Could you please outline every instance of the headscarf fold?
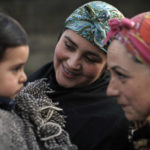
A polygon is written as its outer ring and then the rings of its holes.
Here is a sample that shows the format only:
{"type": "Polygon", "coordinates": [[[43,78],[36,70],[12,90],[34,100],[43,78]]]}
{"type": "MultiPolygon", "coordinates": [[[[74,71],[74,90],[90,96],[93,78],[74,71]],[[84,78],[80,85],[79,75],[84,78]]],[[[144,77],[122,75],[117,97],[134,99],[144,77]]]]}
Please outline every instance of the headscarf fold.
{"type": "Polygon", "coordinates": [[[150,12],[144,12],[146,13],[142,13],[130,19],[126,18],[124,18],[120,21],[116,19],[113,19],[109,21],[109,24],[111,28],[110,32],[108,32],[106,40],[104,42],[105,45],[107,43],[109,39],[114,38],[122,42],[125,46],[131,53],[132,55],[136,57],[136,59],[143,63],[149,64],[150,66],[150,12]]]}
{"type": "Polygon", "coordinates": [[[65,24],[65,28],[71,29],[72,30],[79,34],[84,38],[90,42],[95,46],[96,46],[102,50],[106,53],[107,53],[107,49],[105,48],[103,43],[109,30],[108,20],[114,18],[122,19],[123,18],[123,14],[117,9],[113,6],[104,2],[100,1],[93,1],[88,3],[87,3],[78,8],[66,19],[65,24]]]}

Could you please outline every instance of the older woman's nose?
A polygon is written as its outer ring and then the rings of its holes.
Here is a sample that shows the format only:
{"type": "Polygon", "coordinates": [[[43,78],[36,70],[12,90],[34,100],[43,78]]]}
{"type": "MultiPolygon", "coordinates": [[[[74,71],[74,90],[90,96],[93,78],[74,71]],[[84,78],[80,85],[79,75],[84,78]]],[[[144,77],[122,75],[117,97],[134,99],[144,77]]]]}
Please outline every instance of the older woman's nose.
{"type": "Polygon", "coordinates": [[[107,88],[107,91],[106,92],[108,96],[118,96],[119,94],[119,90],[117,84],[116,86],[116,81],[113,79],[111,79],[107,88]]]}

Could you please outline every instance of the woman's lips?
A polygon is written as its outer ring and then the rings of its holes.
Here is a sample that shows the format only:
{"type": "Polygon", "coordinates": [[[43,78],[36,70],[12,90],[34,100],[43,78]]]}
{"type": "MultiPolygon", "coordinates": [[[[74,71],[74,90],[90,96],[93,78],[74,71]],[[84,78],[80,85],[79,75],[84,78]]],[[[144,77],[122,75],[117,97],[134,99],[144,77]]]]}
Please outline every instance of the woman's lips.
{"type": "Polygon", "coordinates": [[[126,104],[120,104],[123,109],[124,109],[128,106],[126,104]]]}
{"type": "Polygon", "coordinates": [[[62,66],[62,71],[63,75],[67,77],[68,78],[72,79],[80,75],[79,74],[79,73],[72,71],[71,71],[68,69],[63,65],[62,66]]]}

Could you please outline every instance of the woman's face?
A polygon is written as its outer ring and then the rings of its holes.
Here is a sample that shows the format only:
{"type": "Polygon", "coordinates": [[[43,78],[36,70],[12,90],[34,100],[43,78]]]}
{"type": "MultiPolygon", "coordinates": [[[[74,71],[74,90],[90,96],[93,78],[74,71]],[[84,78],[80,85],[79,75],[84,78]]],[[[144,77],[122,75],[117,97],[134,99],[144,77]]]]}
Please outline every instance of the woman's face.
{"type": "Polygon", "coordinates": [[[92,83],[98,79],[102,73],[105,67],[106,63],[106,54],[104,54],[101,50],[94,46],[88,41],[78,34],[71,30],[65,30],[58,42],[55,49],[54,60],[54,66],[56,75],[56,79],[59,85],[66,88],[71,88],[76,87],[74,88],[82,87],[86,86],[92,83]]]}
{"type": "Polygon", "coordinates": [[[145,119],[150,113],[150,69],[148,66],[135,62],[129,53],[126,49],[123,44],[116,40],[114,40],[111,44],[108,49],[108,56],[107,61],[108,67],[111,73],[111,80],[107,89],[107,95],[112,96],[116,96],[118,102],[121,106],[124,111],[126,116],[128,120],[137,121],[141,121],[145,119]]]}
{"type": "Polygon", "coordinates": [[[19,46],[17,47],[11,48],[7,48],[7,50],[5,51],[3,59],[0,62],[0,96],[2,96],[10,98],[14,98],[21,89],[23,86],[23,84],[27,79],[26,75],[24,71],[24,65],[25,65],[28,58],[29,52],[29,47],[27,46],[19,46]]]}

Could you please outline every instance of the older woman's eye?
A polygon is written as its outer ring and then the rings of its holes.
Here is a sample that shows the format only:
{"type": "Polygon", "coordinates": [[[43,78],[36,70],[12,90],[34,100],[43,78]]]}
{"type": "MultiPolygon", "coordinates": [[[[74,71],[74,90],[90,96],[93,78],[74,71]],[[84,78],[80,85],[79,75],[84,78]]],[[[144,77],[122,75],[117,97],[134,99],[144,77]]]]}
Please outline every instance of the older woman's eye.
{"type": "Polygon", "coordinates": [[[118,74],[119,79],[124,79],[128,78],[128,76],[120,72],[116,72],[117,76],[118,74]]]}

